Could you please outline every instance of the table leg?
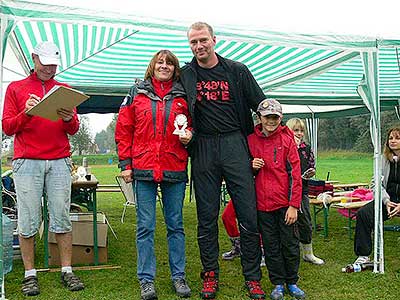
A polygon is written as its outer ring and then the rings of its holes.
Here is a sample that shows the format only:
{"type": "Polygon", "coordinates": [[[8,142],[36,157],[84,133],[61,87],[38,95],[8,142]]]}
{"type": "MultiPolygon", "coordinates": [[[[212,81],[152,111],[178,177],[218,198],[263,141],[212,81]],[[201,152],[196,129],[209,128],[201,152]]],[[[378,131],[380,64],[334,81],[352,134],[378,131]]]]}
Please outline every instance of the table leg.
{"type": "Polygon", "coordinates": [[[96,190],[95,188],[92,192],[93,208],[93,231],[94,251],[94,264],[97,265],[99,264],[98,253],[98,244],[97,225],[97,205],[96,190]]]}
{"type": "Polygon", "coordinates": [[[324,206],[323,208],[324,218],[324,238],[327,238],[328,236],[328,220],[329,212],[329,208],[324,206]]]}

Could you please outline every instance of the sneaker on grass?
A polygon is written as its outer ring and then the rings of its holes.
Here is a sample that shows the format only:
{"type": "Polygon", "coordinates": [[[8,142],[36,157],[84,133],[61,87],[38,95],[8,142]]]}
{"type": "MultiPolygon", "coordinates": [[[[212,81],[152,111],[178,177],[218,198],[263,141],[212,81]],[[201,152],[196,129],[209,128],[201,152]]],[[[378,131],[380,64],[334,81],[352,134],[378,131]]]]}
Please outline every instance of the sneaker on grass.
{"type": "Polygon", "coordinates": [[[183,278],[173,279],[173,286],[177,296],[186,298],[191,296],[191,290],[188,285],[185,279],[183,278]]]}
{"type": "Polygon", "coordinates": [[[245,283],[245,287],[246,287],[249,293],[249,297],[252,299],[265,299],[265,293],[262,288],[260,282],[261,281],[246,281],[245,283]]]}
{"type": "Polygon", "coordinates": [[[360,264],[360,265],[362,264],[371,262],[370,258],[367,256],[360,256],[355,260],[354,264],[360,264]]]}
{"type": "Polygon", "coordinates": [[[288,284],[287,287],[288,290],[290,295],[296,299],[305,299],[306,296],[304,291],[299,288],[296,284],[288,284]]]}
{"type": "Polygon", "coordinates": [[[153,282],[145,282],[140,284],[141,292],[141,300],[156,300],[157,298],[157,296],[154,284],[153,282]]]}
{"type": "Polygon", "coordinates": [[[61,275],[61,281],[65,287],[66,287],[71,291],[79,291],[84,289],[84,285],[80,278],[73,273],[66,272],[62,272],[61,275]]]}
{"type": "Polygon", "coordinates": [[[34,276],[29,276],[23,279],[22,286],[21,290],[22,292],[25,296],[35,296],[39,294],[40,292],[38,281],[38,277],[33,275],[34,276]]]}
{"type": "Polygon", "coordinates": [[[202,299],[214,299],[218,290],[218,280],[214,271],[209,271],[211,272],[202,272],[201,277],[203,280],[203,287],[201,291],[200,295],[202,299]]]}
{"type": "Polygon", "coordinates": [[[283,285],[276,285],[274,289],[272,291],[270,295],[270,299],[273,300],[283,300],[284,298],[284,294],[285,290],[283,285]]]}

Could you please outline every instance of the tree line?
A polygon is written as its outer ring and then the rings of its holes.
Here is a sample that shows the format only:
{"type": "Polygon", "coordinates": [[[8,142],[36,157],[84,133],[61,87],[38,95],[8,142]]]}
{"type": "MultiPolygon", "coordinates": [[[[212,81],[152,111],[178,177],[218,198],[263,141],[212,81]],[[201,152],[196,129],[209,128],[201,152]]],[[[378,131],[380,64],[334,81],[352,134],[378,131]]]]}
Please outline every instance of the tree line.
{"type": "MultiPolygon", "coordinates": [[[[370,133],[370,114],[350,117],[339,117],[332,119],[321,119],[319,123],[318,132],[318,150],[348,150],[360,152],[365,152],[369,153],[373,152],[373,148],[370,133]]],[[[386,112],[382,112],[381,117],[381,143],[383,144],[386,137],[386,133],[390,127],[397,125],[400,126],[400,122],[395,112],[393,111],[388,111],[386,112]]]]}

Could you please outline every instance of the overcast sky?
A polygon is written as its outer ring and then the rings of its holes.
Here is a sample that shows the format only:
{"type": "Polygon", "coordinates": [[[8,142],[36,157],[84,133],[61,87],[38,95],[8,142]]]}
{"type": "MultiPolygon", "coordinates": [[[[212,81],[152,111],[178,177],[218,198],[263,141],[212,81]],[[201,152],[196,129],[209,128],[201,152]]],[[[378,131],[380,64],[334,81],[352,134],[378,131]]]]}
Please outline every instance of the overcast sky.
{"type": "MultiPolygon", "coordinates": [[[[219,0],[184,1],[172,0],[152,0],[148,1],[126,0],[97,1],[87,0],[41,0],[31,2],[37,2],[108,11],[122,12],[134,15],[179,20],[190,24],[196,21],[205,21],[213,25],[232,25],[249,26],[274,31],[321,34],[340,34],[363,35],[374,37],[400,39],[400,0],[382,0],[378,1],[354,0],[338,0],[334,1],[308,0],[297,1],[279,0],[270,1],[266,0],[249,0],[245,1],[219,0]]],[[[112,119],[112,115],[106,115],[90,114],[90,121],[94,133],[104,130],[112,119]]]]}
{"type": "Polygon", "coordinates": [[[306,33],[317,33],[356,34],[389,38],[400,38],[400,21],[399,15],[400,1],[392,0],[369,1],[365,0],[337,0],[333,1],[307,0],[296,1],[292,0],[253,0],[243,1],[221,0],[206,0],[196,1],[186,0],[182,1],[174,0],[151,0],[147,3],[142,1],[130,0],[93,1],[89,0],[42,0],[37,2],[58,3],[72,7],[74,6],[107,11],[115,11],[142,16],[149,16],[170,19],[178,19],[189,23],[201,20],[215,24],[245,25],[256,26],[269,30],[273,30],[306,33]]]}

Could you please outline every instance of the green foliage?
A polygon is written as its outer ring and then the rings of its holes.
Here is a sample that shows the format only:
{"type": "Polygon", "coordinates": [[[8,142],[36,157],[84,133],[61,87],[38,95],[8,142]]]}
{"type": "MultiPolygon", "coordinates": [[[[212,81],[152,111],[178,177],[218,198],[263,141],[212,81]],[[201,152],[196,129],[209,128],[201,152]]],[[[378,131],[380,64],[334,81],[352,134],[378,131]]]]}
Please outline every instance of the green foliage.
{"type": "MultiPolygon", "coordinates": [[[[385,250],[385,274],[376,274],[369,272],[350,274],[341,273],[341,268],[355,259],[353,251],[353,241],[349,239],[346,227],[348,221],[332,208],[329,212],[329,237],[324,239],[320,230],[313,234],[314,253],[326,260],[326,266],[315,266],[301,261],[299,273],[300,277],[299,286],[306,291],[308,300],[370,300],[374,299],[397,300],[400,281],[399,232],[385,232],[384,240],[385,250]]],[[[124,199],[120,193],[98,193],[98,210],[106,213],[110,224],[119,238],[115,239],[109,230],[108,265],[118,265],[121,269],[81,271],[76,272],[87,285],[84,291],[72,293],[61,286],[58,272],[39,272],[39,279],[41,294],[33,299],[71,300],[114,299],[124,300],[133,299],[140,299],[139,285],[136,278],[135,217],[135,208],[128,207],[124,225],[120,223],[124,199]]],[[[372,157],[366,154],[333,151],[328,153],[319,152],[317,172],[322,175],[326,175],[327,170],[331,170],[331,179],[346,182],[358,182],[370,179],[372,172],[372,157]],[[360,171],[354,175],[355,169],[360,171]]],[[[187,278],[193,293],[192,299],[198,299],[201,286],[199,275],[201,268],[197,239],[196,204],[185,199],[184,212],[187,261],[187,278]]],[[[157,204],[157,225],[155,239],[155,249],[157,260],[156,288],[160,299],[178,299],[172,290],[169,272],[165,224],[160,206],[157,204]]],[[[248,298],[244,289],[240,261],[237,259],[229,262],[220,260],[220,288],[217,300],[243,300],[248,298]]],[[[6,295],[8,299],[25,299],[20,292],[20,286],[23,274],[23,266],[21,261],[16,261],[13,272],[7,275],[5,283],[6,295]]],[[[92,171],[103,185],[115,183],[115,177],[119,172],[117,165],[92,165],[92,171]]],[[[220,253],[230,248],[230,244],[220,219],[219,226],[220,253]]],[[[43,241],[36,239],[36,265],[39,269],[43,264],[43,241]]],[[[262,285],[268,295],[272,288],[265,267],[263,271],[262,285]]],[[[322,214],[319,214],[317,220],[322,224],[322,214]]],[[[390,223],[399,223],[400,220],[394,220],[390,223]]]]}
{"type": "Polygon", "coordinates": [[[91,135],[89,125],[89,120],[87,116],[81,116],[83,115],[79,116],[80,124],[78,132],[70,137],[71,151],[73,153],[78,153],[76,154],[81,155],[85,152],[87,152],[91,150],[91,135]]]}
{"type": "MultiPolygon", "coordinates": [[[[322,150],[340,149],[343,150],[352,150],[358,152],[372,153],[373,151],[370,132],[370,115],[361,115],[363,116],[358,116],[330,119],[321,119],[318,128],[318,148],[322,150]]],[[[394,111],[389,111],[381,113],[381,131],[382,143],[385,141],[387,130],[392,126],[400,123],[394,111]]]]}
{"type": "Polygon", "coordinates": [[[111,122],[106,129],[96,134],[95,138],[95,142],[98,146],[101,154],[102,153],[111,152],[115,152],[116,147],[115,142],[115,138],[114,136],[117,118],[118,114],[114,114],[113,120],[111,122]]]}

